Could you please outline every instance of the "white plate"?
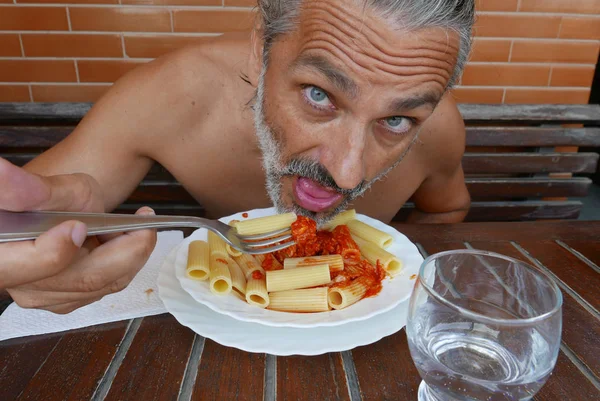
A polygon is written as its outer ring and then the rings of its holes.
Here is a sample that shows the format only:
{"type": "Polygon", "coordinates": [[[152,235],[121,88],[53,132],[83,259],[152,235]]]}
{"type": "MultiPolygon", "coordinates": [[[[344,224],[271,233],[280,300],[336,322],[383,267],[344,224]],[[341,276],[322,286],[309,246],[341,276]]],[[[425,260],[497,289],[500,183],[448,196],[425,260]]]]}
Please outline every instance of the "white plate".
{"type": "MultiPolygon", "coordinates": [[[[382,290],[377,296],[364,299],[345,309],[327,312],[315,313],[293,313],[268,310],[255,307],[232,295],[226,296],[216,296],[210,291],[208,282],[191,280],[185,274],[188,252],[188,246],[191,241],[200,239],[207,240],[207,229],[200,229],[184,240],[179,248],[175,262],[175,272],[182,288],[187,292],[198,302],[217,312],[245,322],[252,322],[275,327],[286,327],[307,328],[325,326],[334,326],[367,319],[390,310],[410,297],[415,281],[409,277],[417,274],[423,259],[416,246],[403,235],[393,228],[377,220],[358,214],[358,219],[392,235],[395,243],[386,250],[398,256],[403,263],[403,269],[401,273],[393,278],[386,278],[383,282],[382,290]]],[[[275,208],[250,210],[247,218],[255,218],[275,214],[275,208]]],[[[235,219],[242,220],[242,212],[238,214],[220,219],[225,222],[235,219]]]]}
{"type": "Polygon", "coordinates": [[[316,355],[332,352],[339,352],[376,342],[384,337],[395,333],[404,327],[407,319],[408,301],[403,302],[391,310],[365,321],[355,322],[333,327],[304,328],[272,327],[259,324],[243,322],[213,311],[197,302],[186,292],[181,287],[175,275],[174,264],[177,253],[184,245],[180,245],[171,251],[162,265],[158,279],[158,293],[166,308],[180,323],[197,333],[222,345],[237,348],[247,352],[266,353],[279,356],[298,355],[316,355]]]}

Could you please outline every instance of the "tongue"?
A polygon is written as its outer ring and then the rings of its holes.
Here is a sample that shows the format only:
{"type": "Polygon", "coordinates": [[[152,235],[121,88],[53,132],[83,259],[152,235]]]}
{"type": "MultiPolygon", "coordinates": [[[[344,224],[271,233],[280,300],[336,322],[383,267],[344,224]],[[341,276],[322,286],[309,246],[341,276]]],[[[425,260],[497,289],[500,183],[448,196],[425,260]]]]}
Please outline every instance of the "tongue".
{"type": "Polygon", "coordinates": [[[298,178],[297,184],[300,189],[312,197],[319,199],[330,199],[339,195],[332,189],[324,187],[320,185],[314,181],[307,178],[298,178]]]}

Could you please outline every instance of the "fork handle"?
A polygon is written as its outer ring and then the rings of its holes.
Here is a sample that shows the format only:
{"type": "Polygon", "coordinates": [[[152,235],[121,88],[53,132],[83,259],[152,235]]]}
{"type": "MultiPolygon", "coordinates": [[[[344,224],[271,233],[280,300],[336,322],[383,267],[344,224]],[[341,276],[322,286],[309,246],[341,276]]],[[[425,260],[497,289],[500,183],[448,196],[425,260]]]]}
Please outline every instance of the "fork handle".
{"type": "Polygon", "coordinates": [[[113,233],[130,231],[149,228],[187,227],[197,228],[203,225],[203,219],[197,217],[177,216],[163,216],[97,213],[50,212],[45,211],[35,212],[16,212],[0,211],[0,242],[5,242],[35,239],[48,230],[66,221],[75,220],[85,223],[88,229],[88,236],[92,235],[113,233]]]}

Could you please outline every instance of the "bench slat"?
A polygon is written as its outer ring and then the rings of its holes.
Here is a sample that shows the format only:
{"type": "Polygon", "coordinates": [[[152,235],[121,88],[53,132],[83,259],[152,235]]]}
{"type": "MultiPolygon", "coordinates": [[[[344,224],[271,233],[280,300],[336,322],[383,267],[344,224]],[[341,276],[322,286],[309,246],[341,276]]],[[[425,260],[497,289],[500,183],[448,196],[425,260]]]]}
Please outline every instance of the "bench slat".
{"type": "MultiPolygon", "coordinates": [[[[466,178],[467,187],[473,199],[506,199],[540,197],[585,197],[592,183],[591,179],[584,177],[576,177],[565,179],[541,178],[466,178]]],[[[164,181],[143,181],[129,197],[126,203],[175,203],[196,205],[197,201],[190,195],[180,183],[164,181]]]]}
{"type": "MultiPolygon", "coordinates": [[[[194,205],[186,204],[154,204],[150,205],[158,215],[178,215],[191,216],[206,217],[206,210],[199,204],[194,205]]],[[[129,204],[122,204],[113,211],[116,213],[133,213],[143,206],[148,206],[147,204],[141,203],[131,203],[129,204]]]]}
{"type": "Polygon", "coordinates": [[[29,124],[33,122],[40,124],[45,123],[50,123],[75,124],[84,117],[86,113],[90,110],[92,103],[0,103],[0,122],[4,124],[9,123],[25,123],[29,124]]]}
{"type": "Polygon", "coordinates": [[[190,195],[180,183],[167,181],[143,181],[130,196],[127,202],[132,203],[157,202],[161,203],[168,202],[173,202],[185,204],[189,203],[193,204],[197,204],[196,200],[190,195]]]}
{"type": "Polygon", "coordinates": [[[465,173],[470,174],[501,173],[560,173],[564,172],[573,173],[592,173],[596,171],[599,156],[595,153],[469,153],[464,155],[462,164],[465,173]]]}
{"type": "Polygon", "coordinates": [[[525,147],[529,146],[534,147],[569,146],[586,146],[591,147],[600,146],[600,128],[552,128],[530,127],[466,127],[466,142],[467,146],[500,146],[525,147]]]}
{"type": "MultiPolygon", "coordinates": [[[[465,220],[466,222],[513,221],[529,221],[541,219],[576,219],[579,215],[582,205],[580,201],[538,201],[504,202],[501,201],[497,202],[472,202],[469,213],[465,220]]],[[[405,221],[407,216],[414,207],[414,204],[406,204],[394,217],[393,221],[405,221]]]]}
{"type": "MultiPolygon", "coordinates": [[[[466,221],[528,221],[540,219],[573,219],[577,218],[582,207],[582,203],[578,201],[539,201],[505,202],[473,202],[466,221]]],[[[201,205],[168,204],[157,204],[153,206],[157,214],[168,215],[183,215],[205,217],[205,211],[201,205]]],[[[124,204],[115,209],[116,213],[133,213],[145,204],[124,204]]],[[[398,212],[393,221],[405,221],[407,216],[414,207],[412,204],[408,204],[398,212]]]]}
{"type": "Polygon", "coordinates": [[[577,177],[566,179],[538,178],[466,178],[467,187],[473,199],[498,199],[519,198],[542,197],[582,197],[586,196],[592,183],[591,179],[583,177],[577,177]]]}
{"type": "Polygon", "coordinates": [[[31,147],[50,148],[69,135],[74,130],[73,126],[11,126],[0,126],[0,147],[11,148],[22,148],[31,147]]]}
{"type": "Polygon", "coordinates": [[[458,107],[464,119],[467,123],[486,123],[497,122],[514,124],[517,123],[535,123],[539,124],[544,123],[585,123],[593,125],[600,125],[600,105],[553,105],[543,104],[517,105],[460,104],[458,107]]]}
{"type": "MultiPolygon", "coordinates": [[[[463,158],[463,168],[466,174],[511,173],[595,173],[599,157],[597,153],[467,153],[463,158]]],[[[162,181],[174,181],[172,175],[163,167],[155,162],[146,177],[147,180],[162,181]]],[[[0,156],[19,166],[23,166],[38,154],[26,153],[24,154],[0,154],[0,156]]]]}

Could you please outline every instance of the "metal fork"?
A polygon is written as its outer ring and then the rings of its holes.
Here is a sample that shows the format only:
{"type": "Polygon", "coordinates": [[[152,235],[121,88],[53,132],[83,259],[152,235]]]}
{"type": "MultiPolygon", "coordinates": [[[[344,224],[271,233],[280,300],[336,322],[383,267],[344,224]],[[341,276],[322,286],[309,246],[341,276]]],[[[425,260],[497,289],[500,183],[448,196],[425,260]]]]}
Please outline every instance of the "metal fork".
{"type": "Polygon", "coordinates": [[[267,233],[254,235],[239,235],[235,228],[216,220],[187,216],[155,216],[105,213],[87,213],[53,212],[44,211],[38,212],[16,212],[0,211],[0,242],[7,242],[34,239],[55,226],[65,221],[74,220],[80,221],[86,224],[88,229],[88,236],[93,235],[123,232],[151,228],[169,228],[178,227],[205,228],[217,234],[234,248],[242,252],[253,254],[262,254],[272,252],[286,248],[294,244],[293,241],[278,243],[291,238],[291,230],[287,228],[267,233]]]}

